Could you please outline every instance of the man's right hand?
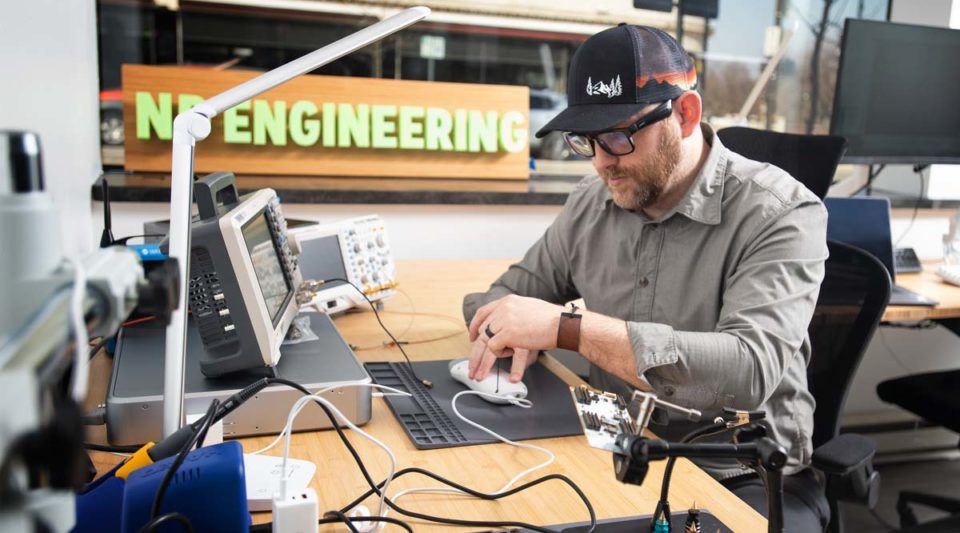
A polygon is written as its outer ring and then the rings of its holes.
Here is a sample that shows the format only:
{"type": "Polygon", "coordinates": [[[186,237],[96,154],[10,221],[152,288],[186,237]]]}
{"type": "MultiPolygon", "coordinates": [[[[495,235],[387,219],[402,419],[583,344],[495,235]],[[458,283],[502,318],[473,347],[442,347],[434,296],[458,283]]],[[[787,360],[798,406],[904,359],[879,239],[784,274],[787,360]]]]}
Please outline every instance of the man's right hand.
{"type": "Polygon", "coordinates": [[[469,361],[469,377],[477,381],[482,380],[488,376],[498,357],[509,357],[513,356],[509,378],[509,382],[516,383],[520,381],[527,367],[535,363],[537,358],[537,352],[522,348],[507,349],[499,356],[490,351],[487,347],[488,338],[484,335],[479,335],[472,345],[472,349],[469,361]]]}

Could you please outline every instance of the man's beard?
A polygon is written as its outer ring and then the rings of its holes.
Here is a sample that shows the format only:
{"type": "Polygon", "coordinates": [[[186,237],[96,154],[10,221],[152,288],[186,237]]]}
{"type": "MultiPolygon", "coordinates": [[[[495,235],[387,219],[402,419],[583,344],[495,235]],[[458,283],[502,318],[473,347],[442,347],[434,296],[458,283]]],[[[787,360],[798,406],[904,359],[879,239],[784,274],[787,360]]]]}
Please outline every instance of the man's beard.
{"type": "Polygon", "coordinates": [[[614,178],[626,178],[625,183],[615,188],[608,186],[614,202],[621,208],[631,210],[639,210],[656,204],[664,190],[670,182],[671,178],[679,163],[680,157],[680,132],[668,126],[664,129],[659,141],[657,150],[649,157],[637,166],[629,167],[618,166],[606,169],[601,173],[605,181],[614,178]]]}

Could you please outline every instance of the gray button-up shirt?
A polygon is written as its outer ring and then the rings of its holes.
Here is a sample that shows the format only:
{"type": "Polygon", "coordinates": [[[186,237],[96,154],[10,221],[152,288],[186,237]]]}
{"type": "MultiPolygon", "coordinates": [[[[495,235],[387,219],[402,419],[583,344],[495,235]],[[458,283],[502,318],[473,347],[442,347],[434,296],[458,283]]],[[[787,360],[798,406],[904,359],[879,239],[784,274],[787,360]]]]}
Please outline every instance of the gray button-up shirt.
{"type": "MultiPolygon", "coordinates": [[[[810,462],[814,401],[807,388],[806,369],[811,353],[807,331],[823,276],[826,257],[826,210],[817,197],[780,168],[745,158],[726,149],[708,126],[701,127],[711,150],[697,178],[681,202],[656,221],[639,212],[622,209],[614,203],[604,183],[596,176],[585,178],[570,195],[559,216],[519,263],[513,265],[485,292],[465,296],[464,312],[468,322],[481,305],[512,292],[560,304],[582,297],[589,310],[625,320],[638,372],[663,399],[703,411],[705,424],[725,406],[749,410],[765,410],[772,427],[772,437],[789,451],[789,461],[784,473],[795,473],[810,462]]],[[[629,397],[630,385],[596,367],[591,367],[591,385],[629,397]]],[[[699,460],[699,464],[718,478],[744,473],[736,462],[699,460]]],[[[662,439],[677,440],[695,426],[674,418],[665,428],[652,428],[662,439]]]]}

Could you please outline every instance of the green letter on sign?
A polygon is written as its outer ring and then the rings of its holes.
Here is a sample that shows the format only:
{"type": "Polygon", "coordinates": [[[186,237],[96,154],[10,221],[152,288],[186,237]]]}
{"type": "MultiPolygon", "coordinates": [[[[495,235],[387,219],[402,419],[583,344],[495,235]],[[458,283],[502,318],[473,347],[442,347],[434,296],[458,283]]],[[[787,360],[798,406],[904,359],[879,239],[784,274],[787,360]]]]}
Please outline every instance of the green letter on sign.
{"type": "Polygon", "coordinates": [[[373,105],[371,108],[371,128],[372,148],[392,149],[397,147],[396,128],[396,124],[388,119],[395,117],[397,113],[396,105],[373,105]]]}
{"type": "Polygon", "coordinates": [[[493,111],[488,111],[485,115],[480,111],[470,109],[468,126],[469,134],[469,139],[468,148],[469,152],[478,152],[482,150],[489,153],[495,153],[497,149],[497,112],[493,111]]]}
{"type": "Polygon", "coordinates": [[[526,128],[521,127],[524,121],[523,113],[515,111],[507,111],[500,121],[499,132],[500,147],[504,150],[511,153],[515,153],[520,151],[524,148],[528,133],[526,128]]]}
{"type": "Polygon", "coordinates": [[[149,140],[151,126],[156,133],[159,140],[170,140],[172,136],[172,95],[168,93],[158,93],[159,102],[155,102],[150,92],[138,91],[135,96],[136,126],[137,138],[143,140],[149,140]]]}
{"type": "Polygon", "coordinates": [[[311,146],[317,143],[320,133],[320,123],[318,119],[312,118],[304,119],[305,115],[310,117],[315,116],[318,110],[317,106],[313,103],[305,100],[295,102],[291,107],[289,116],[290,126],[290,136],[292,141],[299,146],[311,146]]]}
{"type": "Polygon", "coordinates": [[[349,104],[338,104],[338,147],[343,148],[350,148],[351,144],[361,148],[369,148],[370,144],[370,113],[369,104],[358,104],[356,110],[349,104]]]}
{"type": "Polygon", "coordinates": [[[423,150],[424,146],[423,132],[424,128],[423,123],[416,119],[422,119],[424,116],[424,108],[415,106],[401,106],[399,116],[399,143],[401,149],[423,150]]]}
{"type": "Polygon", "coordinates": [[[425,127],[426,147],[427,150],[435,150],[452,151],[454,148],[451,138],[451,132],[453,128],[453,118],[448,110],[441,108],[431,108],[426,109],[425,127]]]}
{"type": "Polygon", "coordinates": [[[250,117],[247,115],[240,115],[239,110],[249,111],[250,107],[250,102],[246,101],[229,109],[224,112],[224,142],[231,144],[249,144],[251,141],[251,135],[250,131],[241,131],[241,128],[249,128],[250,117]]]}
{"type": "Polygon", "coordinates": [[[275,101],[272,109],[267,101],[261,100],[254,100],[253,107],[253,140],[255,145],[265,145],[267,142],[267,137],[269,134],[271,144],[278,146],[286,146],[286,103],[282,101],[275,101]]]}
{"type": "Polygon", "coordinates": [[[180,94],[178,97],[178,114],[189,110],[204,100],[201,96],[190,94],[180,94]]]}
{"type": "Polygon", "coordinates": [[[336,106],[332,103],[323,103],[322,119],[323,123],[322,132],[323,137],[322,144],[325,147],[336,147],[336,106]]]}

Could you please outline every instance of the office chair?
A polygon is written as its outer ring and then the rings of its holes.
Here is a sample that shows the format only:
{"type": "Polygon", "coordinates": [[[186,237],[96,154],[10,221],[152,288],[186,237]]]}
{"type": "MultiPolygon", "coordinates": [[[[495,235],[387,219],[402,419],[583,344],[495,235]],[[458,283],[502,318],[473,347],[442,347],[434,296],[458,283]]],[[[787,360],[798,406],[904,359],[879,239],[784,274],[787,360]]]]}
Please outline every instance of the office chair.
{"type": "MultiPolygon", "coordinates": [[[[960,369],[912,375],[885,381],[877,385],[877,393],[883,401],[894,404],[926,420],[956,432],[960,433],[960,397],[957,393],[960,388],[960,369]]],[[[960,499],[933,495],[910,491],[902,491],[898,497],[897,506],[902,531],[908,532],[935,531],[960,531],[960,499]],[[919,504],[950,513],[947,517],[919,524],[910,504],[919,504]]]]}
{"type": "Polygon", "coordinates": [[[729,127],[716,132],[722,143],[729,149],[750,159],[770,163],[786,171],[822,199],[826,196],[836,169],[848,146],[845,138],[839,136],[791,134],[741,127],[729,127]]]}
{"type": "Polygon", "coordinates": [[[816,401],[813,440],[814,451],[812,465],[826,475],[826,495],[831,511],[831,520],[827,530],[838,533],[844,529],[839,502],[845,501],[873,507],[879,493],[879,474],[872,469],[872,458],[877,448],[872,440],[857,434],[839,434],[841,415],[850,384],[889,300],[891,284],[888,272],[879,260],[860,248],[834,241],[828,241],[829,256],[825,266],[825,275],[813,317],[809,326],[812,354],[808,370],[808,386],[816,401]]]}

